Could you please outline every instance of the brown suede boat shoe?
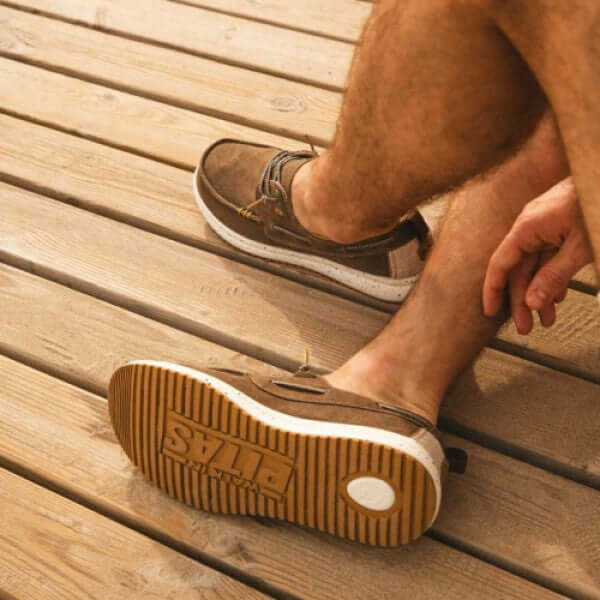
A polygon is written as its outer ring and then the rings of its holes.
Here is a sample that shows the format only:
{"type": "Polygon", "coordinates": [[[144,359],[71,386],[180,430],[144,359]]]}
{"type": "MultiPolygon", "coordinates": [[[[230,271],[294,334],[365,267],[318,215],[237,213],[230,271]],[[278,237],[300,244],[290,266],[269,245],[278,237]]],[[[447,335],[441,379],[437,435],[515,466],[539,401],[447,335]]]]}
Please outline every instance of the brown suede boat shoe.
{"type": "Polygon", "coordinates": [[[440,506],[443,479],[448,469],[463,472],[467,457],[461,450],[444,451],[432,424],[418,415],[331,387],[323,378],[307,373],[277,379],[224,369],[197,370],[157,361],[136,361],[117,369],[111,380],[108,393],[110,415],[117,436],[127,455],[150,481],[175,498],[193,507],[219,513],[253,515],[275,518],[317,529],[337,536],[377,546],[393,547],[415,540],[434,522],[440,506]]]}
{"type": "Polygon", "coordinates": [[[294,215],[291,200],[291,187],[294,176],[302,165],[316,157],[315,151],[288,151],[268,146],[226,139],[217,141],[206,150],[195,172],[194,188],[197,204],[210,227],[223,239],[238,249],[253,255],[306,268],[319,273],[361,292],[384,301],[399,302],[406,297],[422,268],[425,255],[431,243],[431,236],[426,223],[418,212],[411,213],[389,233],[351,244],[339,244],[313,235],[303,227],[294,215]]]}

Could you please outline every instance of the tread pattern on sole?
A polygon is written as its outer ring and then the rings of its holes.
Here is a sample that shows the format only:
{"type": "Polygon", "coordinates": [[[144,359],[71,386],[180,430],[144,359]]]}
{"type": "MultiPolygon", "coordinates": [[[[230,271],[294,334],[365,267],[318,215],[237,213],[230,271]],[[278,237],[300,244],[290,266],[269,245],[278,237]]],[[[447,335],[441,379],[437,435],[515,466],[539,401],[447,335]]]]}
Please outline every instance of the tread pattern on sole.
{"type": "Polygon", "coordinates": [[[405,453],[372,441],[326,436],[305,435],[268,426],[209,385],[193,377],[151,364],[133,363],[116,370],[109,387],[109,413],[117,436],[127,455],[149,481],[177,500],[199,509],[224,514],[250,515],[274,518],[309,527],[344,538],[375,546],[390,547],[408,543],[418,538],[431,523],[436,505],[436,491],[430,475],[420,463],[405,453]],[[388,482],[396,492],[396,504],[386,511],[371,511],[354,502],[345,491],[348,481],[359,476],[378,477],[388,482]]]}

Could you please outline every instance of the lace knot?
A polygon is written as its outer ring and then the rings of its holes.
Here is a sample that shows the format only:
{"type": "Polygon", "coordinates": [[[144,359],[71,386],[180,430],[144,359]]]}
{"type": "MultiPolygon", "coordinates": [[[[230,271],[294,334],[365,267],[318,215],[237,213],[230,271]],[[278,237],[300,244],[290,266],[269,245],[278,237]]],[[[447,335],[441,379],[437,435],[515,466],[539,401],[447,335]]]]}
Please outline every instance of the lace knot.
{"type": "Polygon", "coordinates": [[[290,151],[282,150],[276,153],[267,164],[263,172],[258,186],[259,196],[257,199],[246,206],[238,209],[238,214],[245,218],[251,219],[256,217],[252,211],[253,208],[263,202],[270,202],[283,201],[286,205],[288,201],[288,194],[282,183],[282,177],[284,168],[290,161],[310,158],[314,158],[317,154],[314,148],[310,151],[306,150],[302,151],[290,151]]]}

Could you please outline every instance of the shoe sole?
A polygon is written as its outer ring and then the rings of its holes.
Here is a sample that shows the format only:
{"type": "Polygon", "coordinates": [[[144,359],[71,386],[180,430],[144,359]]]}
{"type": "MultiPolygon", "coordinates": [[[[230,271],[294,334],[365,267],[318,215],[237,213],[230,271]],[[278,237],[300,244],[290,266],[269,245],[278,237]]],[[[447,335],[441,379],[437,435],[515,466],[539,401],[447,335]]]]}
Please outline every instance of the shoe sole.
{"type": "Polygon", "coordinates": [[[302,267],[321,274],[346,286],[382,301],[398,303],[404,301],[417,280],[418,275],[397,279],[374,275],[345,266],[317,255],[295,251],[268,244],[261,243],[241,235],[228,227],[213,214],[204,202],[197,184],[199,169],[199,165],[194,174],[193,188],[196,202],[206,221],[216,234],[231,245],[247,253],[261,258],[302,267]]]}
{"type": "Polygon", "coordinates": [[[279,519],[373,546],[392,547],[408,543],[418,538],[433,522],[439,509],[441,490],[438,471],[442,460],[441,449],[427,449],[412,438],[373,428],[302,419],[273,410],[259,403],[223,381],[198,371],[156,361],[136,361],[118,369],[111,379],[108,396],[110,417],[117,436],[127,455],[149,481],[174,498],[195,508],[222,514],[250,515],[279,519]]]}

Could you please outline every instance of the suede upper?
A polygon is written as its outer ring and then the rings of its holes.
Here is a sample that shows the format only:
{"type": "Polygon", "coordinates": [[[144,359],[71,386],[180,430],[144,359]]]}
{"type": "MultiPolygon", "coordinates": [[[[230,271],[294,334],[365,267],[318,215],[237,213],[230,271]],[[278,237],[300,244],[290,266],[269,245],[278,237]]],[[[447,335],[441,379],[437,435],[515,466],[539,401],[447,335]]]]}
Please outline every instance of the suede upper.
{"type": "MultiPolygon", "coordinates": [[[[227,369],[213,369],[204,369],[204,372],[225,382],[261,404],[276,411],[299,418],[354,425],[361,425],[389,431],[417,439],[426,432],[434,436],[442,448],[436,427],[424,417],[397,407],[377,402],[368,398],[332,387],[325,379],[308,371],[300,372],[293,376],[269,377],[227,369]]],[[[454,449],[446,453],[450,463],[450,470],[463,472],[466,464],[466,456],[464,452],[454,449]]]]}
{"type": "Polygon", "coordinates": [[[253,399],[274,410],[302,418],[368,426],[395,432],[410,437],[421,429],[435,433],[435,427],[424,418],[408,412],[404,414],[394,412],[393,407],[381,404],[362,396],[334,388],[321,376],[300,373],[294,376],[268,377],[226,369],[204,369],[206,373],[226,382],[253,399]]]}
{"type": "Polygon", "coordinates": [[[286,152],[273,147],[227,139],[218,141],[206,150],[197,173],[197,187],[205,204],[213,215],[228,228],[245,237],[260,243],[292,249],[317,255],[364,272],[385,277],[404,278],[418,274],[422,268],[424,255],[431,241],[428,227],[418,212],[410,215],[391,232],[354,244],[339,244],[314,236],[301,225],[294,215],[291,202],[291,183],[300,166],[316,157],[311,151],[286,152]]]}

